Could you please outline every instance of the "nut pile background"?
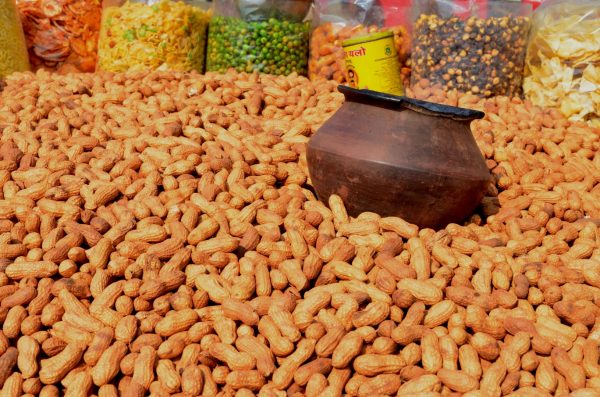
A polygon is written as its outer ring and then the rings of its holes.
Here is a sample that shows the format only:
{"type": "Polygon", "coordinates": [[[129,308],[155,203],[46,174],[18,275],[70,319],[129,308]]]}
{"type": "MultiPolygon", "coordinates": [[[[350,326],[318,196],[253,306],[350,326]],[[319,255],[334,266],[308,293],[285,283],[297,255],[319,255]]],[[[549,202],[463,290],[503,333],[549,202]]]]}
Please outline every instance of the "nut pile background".
{"type": "Polygon", "coordinates": [[[465,226],[453,224],[442,230],[421,229],[400,219],[368,213],[349,219],[338,196],[324,205],[309,190],[304,151],[309,137],[344,100],[331,82],[310,83],[306,78],[234,74],[184,75],[164,72],[57,76],[42,73],[12,75],[0,98],[0,323],[0,384],[2,395],[83,396],[331,396],[504,396],[597,396],[600,389],[599,351],[600,235],[596,222],[599,215],[599,131],[566,121],[560,113],[503,97],[483,101],[471,95],[458,98],[420,81],[416,95],[486,110],[486,119],[473,122],[473,131],[496,179],[480,209],[465,226]]]}

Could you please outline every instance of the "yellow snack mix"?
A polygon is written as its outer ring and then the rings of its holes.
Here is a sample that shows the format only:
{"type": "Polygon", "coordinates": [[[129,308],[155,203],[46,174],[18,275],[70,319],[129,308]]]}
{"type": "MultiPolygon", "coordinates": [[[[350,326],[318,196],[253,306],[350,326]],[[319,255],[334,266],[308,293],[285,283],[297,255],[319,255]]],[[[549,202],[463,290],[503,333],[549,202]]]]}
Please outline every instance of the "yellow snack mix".
{"type": "Polygon", "coordinates": [[[0,78],[4,77],[13,72],[29,70],[28,55],[21,23],[14,0],[0,0],[0,78]]]}
{"type": "Polygon", "coordinates": [[[162,0],[151,5],[144,2],[127,2],[120,6],[112,6],[104,9],[98,49],[98,70],[117,72],[146,70],[203,71],[204,65],[207,29],[211,14],[198,7],[181,1],[162,0]]]}

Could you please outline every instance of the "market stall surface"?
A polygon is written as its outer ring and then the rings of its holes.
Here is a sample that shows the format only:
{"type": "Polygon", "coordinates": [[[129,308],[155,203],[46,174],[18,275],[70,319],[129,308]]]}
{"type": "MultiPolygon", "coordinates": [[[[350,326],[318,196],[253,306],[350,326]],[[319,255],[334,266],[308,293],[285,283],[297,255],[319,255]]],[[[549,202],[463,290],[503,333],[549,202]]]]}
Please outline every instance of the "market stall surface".
{"type": "Polygon", "coordinates": [[[596,396],[600,387],[598,305],[600,290],[598,179],[600,164],[598,130],[566,120],[556,109],[541,109],[521,100],[499,97],[483,100],[471,95],[451,98],[422,82],[416,95],[446,99],[487,113],[471,127],[495,180],[478,211],[464,225],[452,224],[441,230],[421,229],[402,220],[365,213],[352,220],[336,195],[323,205],[313,195],[306,169],[305,145],[313,132],[342,104],[333,82],[310,83],[306,78],[237,74],[180,74],[167,72],[57,76],[42,72],[11,75],[0,97],[0,182],[2,198],[0,205],[0,384],[7,395],[174,395],[372,395],[433,396],[472,392],[471,396],[542,396],[557,395],[596,396]]]}

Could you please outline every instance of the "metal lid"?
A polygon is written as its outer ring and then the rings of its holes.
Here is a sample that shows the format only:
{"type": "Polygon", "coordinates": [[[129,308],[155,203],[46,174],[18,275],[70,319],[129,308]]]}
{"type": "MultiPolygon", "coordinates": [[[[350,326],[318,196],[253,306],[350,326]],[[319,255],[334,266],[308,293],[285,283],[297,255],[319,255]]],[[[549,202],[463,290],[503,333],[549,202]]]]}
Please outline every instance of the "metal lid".
{"type": "Polygon", "coordinates": [[[382,32],[371,34],[367,36],[363,36],[350,39],[346,40],[342,42],[342,47],[350,46],[363,43],[379,40],[384,38],[393,37],[394,35],[392,31],[385,31],[382,32]]]}

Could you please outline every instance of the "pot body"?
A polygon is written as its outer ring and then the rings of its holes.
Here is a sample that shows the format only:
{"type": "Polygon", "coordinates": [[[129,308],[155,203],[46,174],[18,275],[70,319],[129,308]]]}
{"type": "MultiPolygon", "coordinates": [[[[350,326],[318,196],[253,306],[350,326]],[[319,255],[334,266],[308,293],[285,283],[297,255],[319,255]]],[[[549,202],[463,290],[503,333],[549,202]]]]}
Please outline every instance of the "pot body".
{"type": "Polygon", "coordinates": [[[424,102],[405,99],[395,103],[379,100],[374,102],[355,93],[348,95],[348,88],[339,90],[346,94],[346,103],[319,130],[308,144],[307,158],[311,180],[319,198],[326,201],[332,193],[342,198],[350,215],[355,216],[366,211],[372,211],[384,216],[398,216],[422,227],[442,228],[449,223],[463,221],[480,202],[491,180],[491,176],[469,128],[471,119],[483,117],[483,113],[460,109],[463,113],[458,119],[448,114],[457,108],[432,104],[426,109],[414,106],[414,102],[424,102]],[[443,109],[442,114],[431,110],[437,107],[443,109]]]}

